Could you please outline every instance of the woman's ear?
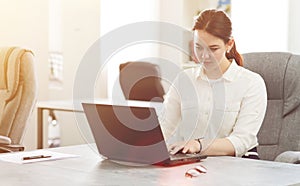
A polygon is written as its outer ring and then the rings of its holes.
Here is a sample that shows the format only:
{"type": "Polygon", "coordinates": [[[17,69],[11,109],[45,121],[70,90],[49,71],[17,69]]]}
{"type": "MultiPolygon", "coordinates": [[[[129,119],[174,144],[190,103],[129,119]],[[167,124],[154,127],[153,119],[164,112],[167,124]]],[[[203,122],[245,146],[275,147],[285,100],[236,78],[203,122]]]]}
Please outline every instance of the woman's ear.
{"type": "Polygon", "coordinates": [[[226,45],[227,47],[227,51],[230,51],[231,50],[233,46],[235,41],[234,41],[233,37],[230,37],[230,38],[226,45]]]}

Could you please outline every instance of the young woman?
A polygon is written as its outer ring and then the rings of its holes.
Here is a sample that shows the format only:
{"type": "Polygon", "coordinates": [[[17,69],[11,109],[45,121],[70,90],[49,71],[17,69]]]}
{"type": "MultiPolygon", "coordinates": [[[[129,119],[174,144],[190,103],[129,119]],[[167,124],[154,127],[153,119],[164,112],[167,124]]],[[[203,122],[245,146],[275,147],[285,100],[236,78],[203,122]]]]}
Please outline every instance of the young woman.
{"type": "Polygon", "coordinates": [[[209,9],[200,13],[196,20],[193,28],[194,34],[194,50],[199,67],[193,69],[189,69],[184,72],[193,89],[187,91],[188,83],[183,83],[182,79],[183,75],[179,75],[170,88],[165,98],[163,113],[160,120],[164,135],[167,140],[177,135],[181,136],[181,138],[174,138],[176,141],[168,147],[173,154],[179,151],[183,153],[197,153],[215,156],[224,155],[253,158],[257,159],[256,146],[258,145],[257,134],[263,121],[266,109],[267,101],[267,96],[265,84],[261,76],[242,67],[243,61],[241,55],[237,52],[235,42],[232,36],[232,26],[231,21],[227,14],[221,10],[209,9]],[[189,97],[183,94],[191,94],[189,97]],[[194,91],[196,96],[192,96],[194,91]]]}

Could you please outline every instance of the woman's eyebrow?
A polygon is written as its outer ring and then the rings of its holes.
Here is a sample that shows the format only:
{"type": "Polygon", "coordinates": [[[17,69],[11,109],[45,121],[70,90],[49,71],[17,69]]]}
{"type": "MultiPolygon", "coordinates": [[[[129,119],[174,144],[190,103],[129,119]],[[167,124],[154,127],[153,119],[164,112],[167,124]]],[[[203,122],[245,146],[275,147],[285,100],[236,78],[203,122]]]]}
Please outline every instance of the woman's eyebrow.
{"type": "MultiPolygon", "coordinates": [[[[207,46],[210,48],[219,47],[219,45],[215,44],[207,46]]],[[[198,44],[200,43],[195,42],[195,44],[198,48],[199,46],[203,47],[203,44],[198,44]]]]}
{"type": "Polygon", "coordinates": [[[218,45],[210,45],[209,47],[211,48],[218,47],[220,46],[218,45]]]}

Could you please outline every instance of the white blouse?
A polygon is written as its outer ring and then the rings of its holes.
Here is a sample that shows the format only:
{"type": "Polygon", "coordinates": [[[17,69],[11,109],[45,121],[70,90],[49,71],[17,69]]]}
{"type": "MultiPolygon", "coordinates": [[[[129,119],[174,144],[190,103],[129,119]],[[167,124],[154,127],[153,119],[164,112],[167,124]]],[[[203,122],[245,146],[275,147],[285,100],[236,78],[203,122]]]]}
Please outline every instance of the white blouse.
{"type": "Polygon", "coordinates": [[[258,145],[257,134],[260,128],[264,118],[267,104],[267,94],[264,81],[261,76],[242,67],[237,65],[234,60],[230,66],[220,79],[216,80],[209,80],[203,72],[202,66],[195,68],[188,69],[179,74],[173,83],[165,97],[164,106],[162,113],[159,118],[164,135],[167,142],[182,140],[188,140],[203,137],[207,139],[226,138],[231,141],[235,149],[236,156],[243,156],[249,150],[258,145]]]}

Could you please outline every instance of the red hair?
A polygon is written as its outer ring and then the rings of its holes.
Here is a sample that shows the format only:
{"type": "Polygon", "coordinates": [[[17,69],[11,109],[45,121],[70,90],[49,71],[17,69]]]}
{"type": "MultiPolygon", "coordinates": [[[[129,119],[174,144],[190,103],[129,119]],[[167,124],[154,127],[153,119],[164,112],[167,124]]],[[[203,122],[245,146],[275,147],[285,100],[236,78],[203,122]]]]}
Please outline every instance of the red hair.
{"type": "MultiPolygon", "coordinates": [[[[220,10],[213,9],[210,9],[202,11],[196,19],[193,28],[193,30],[203,30],[210,34],[223,40],[225,44],[228,43],[231,38],[232,30],[232,24],[230,19],[226,13],[224,11],[220,10]]],[[[235,43],[234,42],[233,46],[230,51],[226,55],[227,59],[235,59],[238,65],[243,66],[243,59],[241,55],[237,52],[235,43]]]]}

